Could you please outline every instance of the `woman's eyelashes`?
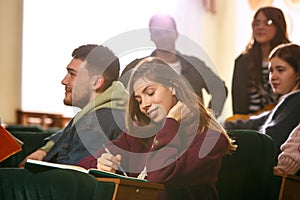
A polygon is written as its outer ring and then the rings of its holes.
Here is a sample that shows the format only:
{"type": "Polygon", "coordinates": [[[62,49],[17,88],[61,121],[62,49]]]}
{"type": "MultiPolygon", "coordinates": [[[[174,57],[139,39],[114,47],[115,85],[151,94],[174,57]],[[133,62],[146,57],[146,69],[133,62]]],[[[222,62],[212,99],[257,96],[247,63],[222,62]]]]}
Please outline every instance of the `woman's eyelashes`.
{"type": "Polygon", "coordinates": [[[148,91],[147,91],[146,95],[151,96],[153,96],[155,92],[155,90],[151,89],[148,91]]]}
{"type": "MultiPolygon", "coordinates": [[[[149,96],[150,97],[154,95],[155,93],[155,89],[151,88],[146,89],[143,93],[145,93],[141,95],[144,95],[149,96]]],[[[140,96],[136,96],[135,99],[139,105],[140,104],[142,103],[142,97],[140,96]]]]}

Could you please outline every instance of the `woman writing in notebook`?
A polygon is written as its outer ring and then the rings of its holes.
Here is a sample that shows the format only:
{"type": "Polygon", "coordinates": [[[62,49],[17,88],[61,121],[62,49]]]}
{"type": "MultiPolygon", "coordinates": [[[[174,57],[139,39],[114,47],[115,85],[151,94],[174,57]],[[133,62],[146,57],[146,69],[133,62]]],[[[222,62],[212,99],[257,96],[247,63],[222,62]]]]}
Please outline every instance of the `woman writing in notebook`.
{"type": "Polygon", "coordinates": [[[160,191],[158,195],[158,199],[209,199],[219,199],[215,185],[222,158],[225,155],[236,148],[221,125],[217,122],[213,115],[202,103],[198,96],[193,91],[187,81],[164,62],[157,58],[150,57],[141,61],[134,69],[128,84],[129,99],[126,114],[126,118],[127,132],[122,134],[120,138],[107,145],[110,153],[105,152],[104,148],[100,149],[95,157],[88,157],[80,162],[79,165],[88,168],[96,167],[99,169],[111,172],[117,172],[120,165],[132,176],[146,176],[150,182],[163,183],[168,189],[164,191],[160,191]]]}

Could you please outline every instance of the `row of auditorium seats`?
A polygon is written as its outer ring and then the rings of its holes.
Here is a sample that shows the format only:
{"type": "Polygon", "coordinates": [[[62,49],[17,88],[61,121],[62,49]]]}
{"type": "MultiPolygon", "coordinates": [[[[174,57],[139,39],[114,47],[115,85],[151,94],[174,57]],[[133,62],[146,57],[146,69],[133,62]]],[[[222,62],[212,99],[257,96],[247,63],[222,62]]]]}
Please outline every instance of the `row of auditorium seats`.
{"type": "Polygon", "coordinates": [[[16,123],[18,124],[27,125],[31,125],[40,126],[46,129],[53,127],[64,128],[70,120],[71,119],[70,117],[66,117],[61,114],[52,113],[36,112],[26,111],[19,109],[17,109],[16,112],[16,123]]]}
{"type": "MultiPolygon", "coordinates": [[[[273,173],[273,140],[268,136],[252,130],[235,130],[233,131],[229,131],[229,135],[234,139],[238,145],[238,149],[230,155],[224,157],[217,182],[217,189],[219,193],[220,200],[245,200],[249,199],[264,200],[277,200],[279,195],[282,180],[284,177],[284,182],[289,183],[286,187],[283,194],[280,194],[280,200],[285,199],[293,200],[294,199],[300,199],[300,193],[292,191],[293,187],[297,187],[290,184],[288,177],[274,176],[273,173]]],[[[16,167],[25,157],[43,144],[43,139],[57,130],[46,130],[40,127],[29,126],[24,128],[21,131],[21,126],[16,126],[14,127],[7,127],[10,132],[16,137],[24,142],[24,145],[22,151],[12,156],[1,163],[0,162],[0,167],[16,167]]],[[[43,189],[48,190],[47,185],[43,184],[45,188],[41,186],[40,190],[43,191],[43,189]]],[[[295,182],[299,185],[297,190],[299,189],[300,179],[295,182]]],[[[44,180],[40,180],[41,184],[44,180]]]]}

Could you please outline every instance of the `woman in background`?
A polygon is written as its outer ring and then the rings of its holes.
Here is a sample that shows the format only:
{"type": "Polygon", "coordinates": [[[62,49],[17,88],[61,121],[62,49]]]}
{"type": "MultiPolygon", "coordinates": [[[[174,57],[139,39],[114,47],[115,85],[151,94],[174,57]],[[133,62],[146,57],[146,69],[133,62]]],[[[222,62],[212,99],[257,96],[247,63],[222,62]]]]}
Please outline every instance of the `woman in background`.
{"type": "Polygon", "coordinates": [[[252,37],[245,50],[235,61],[232,83],[232,94],[233,114],[239,114],[246,115],[256,113],[267,108],[269,106],[277,103],[277,99],[271,88],[271,87],[268,81],[268,56],[271,50],[278,45],[284,43],[289,43],[285,18],[281,10],[274,7],[262,7],[255,13],[252,24],[252,37]]]}
{"type": "Polygon", "coordinates": [[[250,117],[248,120],[238,120],[235,122],[226,122],[224,125],[227,130],[234,129],[252,129],[261,131],[269,136],[273,139],[275,156],[274,159],[274,165],[277,165],[277,159],[281,151],[280,147],[288,138],[293,129],[300,123],[300,81],[300,46],[288,43],[280,45],[270,52],[269,62],[270,60],[269,73],[269,81],[275,94],[279,96],[279,101],[275,108],[270,111],[267,111],[257,116],[250,117]]]}
{"type": "Polygon", "coordinates": [[[104,148],[100,149],[95,157],[89,157],[80,162],[79,165],[86,168],[96,168],[115,173],[120,165],[132,176],[146,176],[150,182],[163,183],[167,189],[163,191],[159,191],[158,199],[168,199],[172,200],[181,199],[218,199],[218,194],[215,185],[223,156],[236,148],[232,141],[222,127],[216,120],[213,114],[203,105],[201,100],[193,91],[191,87],[182,76],[176,73],[170,66],[160,59],[150,57],[143,60],[134,68],[128,83],[129,103],[126,113],[126,123],[128,131],[123,133],[119,140],[112,141],[113,145],[106,145],[109,150],[106,153],[104,148]]]}

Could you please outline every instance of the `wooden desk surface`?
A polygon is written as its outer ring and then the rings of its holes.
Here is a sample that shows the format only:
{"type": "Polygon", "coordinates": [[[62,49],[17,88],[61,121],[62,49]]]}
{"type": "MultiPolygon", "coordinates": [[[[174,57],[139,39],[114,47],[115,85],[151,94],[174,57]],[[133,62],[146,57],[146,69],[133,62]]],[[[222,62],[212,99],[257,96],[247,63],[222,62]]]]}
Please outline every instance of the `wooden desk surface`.
{"type": "Polygon", "coordinates": [[[160,184],[131,180],[115,178],[95,178],[99,181],[110,182],[114,182],[115,184],[115,188],[112,200],[156,200],[157,198],[157,194],[158,190],[162,190],[164,189],[164,185],[160,184]]]}

